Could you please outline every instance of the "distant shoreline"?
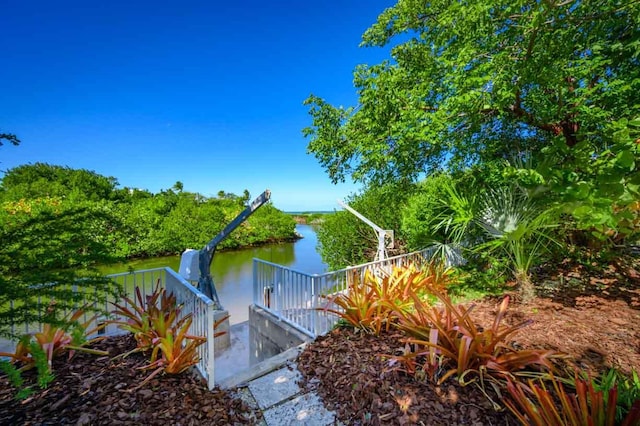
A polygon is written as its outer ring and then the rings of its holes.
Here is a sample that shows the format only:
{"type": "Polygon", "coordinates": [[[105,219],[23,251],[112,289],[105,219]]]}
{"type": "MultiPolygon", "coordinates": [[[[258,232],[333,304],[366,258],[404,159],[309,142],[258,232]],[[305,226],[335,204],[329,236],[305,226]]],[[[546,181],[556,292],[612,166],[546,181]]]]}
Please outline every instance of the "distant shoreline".
{"type": "Polygon", "coordinates": [[[299,216],[317,214],[332,214],[336,211],[332,210],[323,210],[317,211],[314,210],[310,211],[284,211],[285,214],[293,215],[294,216],[299,216]]]}
{"type": "Polygon", "coordinates": [[[291,215],[296,223],[300,224],[319,225],[323,223],[325,216],[330,215],[334,213],[333,211],[316,211],[312,212],[311,211],[307,212],[284,212],[287,214],[291,215]]]}

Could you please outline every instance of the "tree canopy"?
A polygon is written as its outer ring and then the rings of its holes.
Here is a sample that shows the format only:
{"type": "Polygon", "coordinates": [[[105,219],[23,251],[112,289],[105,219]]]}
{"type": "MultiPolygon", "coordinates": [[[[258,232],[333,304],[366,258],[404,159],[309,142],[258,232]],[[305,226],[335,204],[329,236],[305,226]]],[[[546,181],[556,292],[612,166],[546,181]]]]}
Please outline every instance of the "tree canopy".
{"type": "Polygon", "coordinates": [[[82,306],[83,301],[102,301],[98,306],[103,306],[108,293],[115,294],[120,289],[113,281],[105,277],[95,269],[96,263],[108,263],[115,260],[110,249],[108,236],[117,226],[117,218],[107,211],[93,206],[64,205],[58,198],[42,198],[35,200],[0,204],[0,317],[0,337],[14,337],[11,325],[16,324],[28,324],[44,321],[57,324],[64,322],[58,315],[62,312],[82,306]]]}
{"type": "Polygon", "coordinates": [[[308,151],[314,154],[334,182],[342,181],[348,176],[363,182],[413,180],[425,173],[444,168],[455,170],[496,158],[519,158],[526,152],[537,152],[558,139],[571,148],[583,141],[604,150],[601,132],[608,123],[618,119],[637,117],[640,109],[640,2],[623,0],[567,0],[533,1],[524,0],[434,1],[399,0],[396,5],[385,10],[363,36],[362,47],[391,45],[391,58],[379,64],[358,66],[353,75],[359,99],[357,107],[335,107],[321,97],[311,95],[306,101],[313,123],[302,132],[309,138],[308,151]]]}
{"type": "MultiPolygon", "coordinates": [[[[163,190],[155,194],[145,190],[118,188],[116,178],[101,175],[93,171],[40,163],[17,166],[7,171],[0,183],[0,228],[8,226],[6,220],[29,215],[35,206],[43,202],[54,203],[60,212],[66,213],[78,208],[110,215],[113,223],[108,232],[96,229],[95,235],[111,254],[120,257],[143,257],[179,253],[188,247],[201,248],[241,211],[249,200],[250,194],[246,189],[242,196],[223,191],[219,192],[219,198],[207,197],[197,193],[185,191],[182,182],[176,182],[171,189],[163,190]]],[[[264,206],[220,244],[219,249],[228,249],[295,239],[295,223],[292,217],[271,206],[264,206]]]]}
{"type": "Polygon", "coordinates": [[[21,199],[34,199],[44,197],[71,197],[95,201],[103,199],[113,199],[116,195],[116,187],[118,183],[116,178],[103,176],[93,171],[82,169],[76,169],[43,163],[36,163],[16,167],[7,171],[1,181],[0,189],[4,191],[3,200],[17,201],[21,199]]]}

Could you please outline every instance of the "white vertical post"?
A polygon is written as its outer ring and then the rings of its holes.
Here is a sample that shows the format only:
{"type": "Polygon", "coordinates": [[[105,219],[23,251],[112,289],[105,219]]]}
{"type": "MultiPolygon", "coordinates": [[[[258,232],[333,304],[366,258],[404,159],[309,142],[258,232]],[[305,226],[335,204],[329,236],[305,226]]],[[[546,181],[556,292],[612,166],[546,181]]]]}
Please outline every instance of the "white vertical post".
{"type": "Polygon", "coordinates": [[[207,337],[207,346],[208,360],[206,368],[207,372],[207,377],[208,389],[212,390],[215,384],[214,381],[214,363],[215,359],[214,332],[214,305],[206,305],[207,327],[205,336],[207,337]]]}
{"type": "Polygon", "coordinates": [[[283,306],[285,302],[284,297],[284,291],[282,281],[282,269],[277,267],[276,272],[276,286],[277,296],[275,297],[276,301],[276,309],[278,317],[282,320],[282,314],[283,306]]]}
{"type": "Polygon", "coordinates": [[[317,295],[316,286],[316,282],[318,275],[314,274],[311,278],[311,307],[312,311],[311,320],[312,321],[311,328],[312,332],[313,330],[314,337],[317,337],[319,333],[318,327],[319,325],[319,321],[317,321],[318,312],[317,308],[316,293],[317,295]]]}
{"type": "Polygon", "coordinates": [[[256,304],[258,303],[258,279],[257,281],[258,274],[258,270],[257,272],[258,265],[255,259],[253,259],[252,262],[252,286],[253,296],[252,294],[253,299],[253,303],[256,304]]]}

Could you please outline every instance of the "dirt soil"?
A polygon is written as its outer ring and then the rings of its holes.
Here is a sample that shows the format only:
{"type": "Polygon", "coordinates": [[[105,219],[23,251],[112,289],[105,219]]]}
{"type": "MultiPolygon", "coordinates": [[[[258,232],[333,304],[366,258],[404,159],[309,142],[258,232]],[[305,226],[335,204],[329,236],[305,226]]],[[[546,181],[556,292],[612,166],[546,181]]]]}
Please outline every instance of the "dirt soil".
{"type": "MultiPolygon", "coordinates": [[[[99,357],[78,352],[68,363],[66,358],[54,360],[53,368],[56,379],[46,390],[38,391],[25,401],[15,401],[15,393],[4,376],[0,375],[0,425],[189,425],[220,425],[255,424],[261,414],[253,412],[243,401],[231,393],[216,389],[208,391],[205,382],[188,372],[176,376],[164,375],[158,376],[138,390],[131,391],[149,375],[149,371],[141,371],[136,368],[148,364],[147,358],[141,354],[134,354],[124,358],[99,357]]],[[[94,345],[97,349],[109,351],[110,356],[125,353],[136,347],[131,335],[107,339],[94,345]]],[[[35,371],[28,371],[23,374],[26,384],[33,384],[36,376],[35,371]]]]}
{"type": "MultiPolygon", "coordinates": [[[[346,329],[338,329],[315,341],[299,356],[298,365],[307,386],[315,388],[329,408],[336,411],[340,420],[351,425],[377,424],[472,425],[512,425],[519,424],[508,411],[495,412],[486,398],[475,385],[460,387],[452,379],[438,387],[427,381],[418,381],[401,372],[389,370],[389,364],[379,354],[399,354],[404,345],[400,340],[404,336],[397,332],[376,337],[346,329]]],[[[635,270],[619,272],[615,267],[605,273],[593,276],[578,268],[569,267],[551,274],[542,269],[536,272],[541,290],[538,298],[526,305],[520,304],[514,294],[503,324],[516,324],[531,318],[535,323],[517,332],[513,344],[519,348],[547,348],[563,352],[572,356],[578,366],[595,374],[614,366],[627,374],[633,369],[640,372],[640,281],[635,270]]],[[[473,317],[479,325],[486,327],[491,326],[502,297],[486,299],[475,304],[473,317]]]]}

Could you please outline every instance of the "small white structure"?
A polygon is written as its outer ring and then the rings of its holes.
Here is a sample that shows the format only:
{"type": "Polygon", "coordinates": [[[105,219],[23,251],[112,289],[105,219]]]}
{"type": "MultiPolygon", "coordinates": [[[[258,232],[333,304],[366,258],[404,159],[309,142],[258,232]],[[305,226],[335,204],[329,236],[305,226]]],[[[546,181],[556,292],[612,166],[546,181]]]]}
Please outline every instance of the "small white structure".
{"type": "MultiPolygon", "coordinates": [[[[200,250],[188,249],[182,253],[179,269],[179,275],[198,289],[198,282],[200,278],[200,271],[199,267],[200,255],[200,250]]],[[[215,332],[226,332],[215,338],[214,343],[216,351],[222,350],[230,346],[230,336],[229,332],[230,324],[228,316],[229,312],[225,310],[219,304],[215,304],[216,308],[213,313],[213,319],[215,322],[227,316],[227,319],[218,325],[215,332]]]]}
{"type": "Polygon", "coordinates": [[[179,275],[181,276],[186,280],[192,282],[197,282],[200,276],[199,269],[199,250],[187,249],[182,253],[181,258],[179,269],[179,275]]]}

